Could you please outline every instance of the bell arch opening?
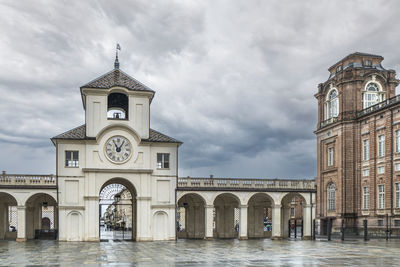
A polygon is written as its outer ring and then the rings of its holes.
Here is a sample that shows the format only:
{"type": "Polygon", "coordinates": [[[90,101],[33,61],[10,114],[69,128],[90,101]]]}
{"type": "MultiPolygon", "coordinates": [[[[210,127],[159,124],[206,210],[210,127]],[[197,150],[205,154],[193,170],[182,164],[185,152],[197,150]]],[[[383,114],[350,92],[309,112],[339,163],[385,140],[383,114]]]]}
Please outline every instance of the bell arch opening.
{"type": "Polygon", "coordinates": [[[102,187],[99,194],[99,236],[101,241],[112,240],[136,240],[137,223],[136,214],[136,191],[133,185],[125,179],[115,178],[106,182],[102,187]]]}
{"type": "Polygon", "coordinates": [[[0,240],[6,239],[11,240],[15,240],[17,237],[18,226],[17,201],[13,196],[9,194],[4,192],[0,192],[0,240]]]}
{"type": "Polygon", "coordinates": [[[129,106],[129,101],[128,96],[122,93],[111,93],[108,95],[107,112],[107,118],[110,119],[123,120],[127,120],[128,118],[129,106]]]}

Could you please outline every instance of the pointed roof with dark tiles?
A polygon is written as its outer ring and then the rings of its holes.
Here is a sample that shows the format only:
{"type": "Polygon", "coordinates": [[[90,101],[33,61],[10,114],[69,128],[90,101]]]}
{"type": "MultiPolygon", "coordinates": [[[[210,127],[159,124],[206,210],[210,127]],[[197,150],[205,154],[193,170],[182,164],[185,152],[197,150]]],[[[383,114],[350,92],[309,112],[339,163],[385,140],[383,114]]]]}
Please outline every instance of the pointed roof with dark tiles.
{"type": "Polygon", "coordinates": [[[80,87],[83,88],[93,88],[108,89],[117,86],[123,87],[129,90],[134,91],[142,91],[155,93],[156,92],[127,74],[122,71],[118,69],[115,69],[97,78],[80,87]]]}
{"type": "MultiPolygon", "coordinates": [[[[64,140],[87,140],[96,139],[93,137],[87,137],[86,134],[86,126],[85,124],[65,132],[52,138],[51,139],[51,140],[55,140],[59,139],[64,140]]],[[[150,137],[146,139],[142,139],[142,142],[149,142],[170,143],[175,143],[182,144],[182,142],[152,129],[150,129],[149,136],[150,137]]]]}

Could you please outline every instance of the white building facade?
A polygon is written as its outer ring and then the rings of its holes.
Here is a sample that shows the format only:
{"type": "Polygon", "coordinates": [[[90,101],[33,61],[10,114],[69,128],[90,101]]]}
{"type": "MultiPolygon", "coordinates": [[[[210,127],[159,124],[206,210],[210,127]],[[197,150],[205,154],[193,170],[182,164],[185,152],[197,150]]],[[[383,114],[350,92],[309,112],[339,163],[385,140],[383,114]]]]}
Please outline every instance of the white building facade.
{"type": "Polygon", "coordinates": [[[116,60],[115,69],[81,87],[81,93],[85,114],[85,124],[52,138],[54,144],[56,148],[58,187],[59,241],[100,241],[100,221],[99,195],[103,188],[111,184],[121,184],[130,191],[133,200],[132,207],[134,215],[128,224],[133,226],[132,240],[141,241],[164,240],[175,240],[175,192],[177,180],[177,164],[178,148],[181,142],[158,132],[150,128],[150,106],[155,92],[120,70],[116,60]]]}

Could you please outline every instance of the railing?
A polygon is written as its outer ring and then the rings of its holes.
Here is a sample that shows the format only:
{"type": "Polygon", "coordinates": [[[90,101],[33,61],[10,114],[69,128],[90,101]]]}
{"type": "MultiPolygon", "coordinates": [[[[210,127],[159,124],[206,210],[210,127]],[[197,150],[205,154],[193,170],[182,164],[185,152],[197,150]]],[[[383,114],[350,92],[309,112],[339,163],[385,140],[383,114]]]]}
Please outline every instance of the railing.
{"type": "Polygon", "coordinates": [[[28,175],[18,174],[7,174],[4,170],[0,176],[0,186],[4,185],[11,186],[55,186],[56,184],[56,176],[54,175],[32,175],[26,174],[28,175]]]}
{"type": "Polygon", "coordinates": [[[321,122],[321,128],[333,123],[337,122],[338,120],[338,118],[337,117],[333,117],[331,118],[330,118],[321,122]]]}
{"type": "Polygon", "coordinates": [[[252,189],[270,189],[293,190],[315,190],[315,180],[289,180],[267,179],[255,179],[233,178],[209,178],[187,177],[179,177],[178,180],[178,189],[180,188],[184,189],[185,188],[227,188],[252,189]]]}
{"type": "Polygon", "coordinates": [[[359,117],[366,115],[371,113],[382,109],[395,104],[400,103],[400,95],[398,95],[396,96],[378,103],[374,105],[364,109],[358,112],[357,115],[359,117]]]}

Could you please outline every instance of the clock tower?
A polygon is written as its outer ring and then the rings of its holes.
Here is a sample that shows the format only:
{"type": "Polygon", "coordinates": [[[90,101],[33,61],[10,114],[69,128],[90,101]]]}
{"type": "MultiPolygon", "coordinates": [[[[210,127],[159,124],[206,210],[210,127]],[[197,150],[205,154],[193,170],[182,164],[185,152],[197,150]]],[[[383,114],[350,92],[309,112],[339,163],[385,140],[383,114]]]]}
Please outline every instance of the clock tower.
{"type": "Polygon", "coordinates": [[[177,178],[178,148],[182,143],[177,140],[150,128],[150,106],[155,94],[153,90],[122,71],[116,58],[114,69],[82,86],[80,90],[85,114],[85,124],[50,139],[56,147],[59,208],[59,240],[72,241],[98,241],[102,239],[115,239],[115,235],[109,235],[110,231],[123,231],[123,238],[140,241],[163,240],[175,240],[175,193],[177,178]],[[101,196],[112,196],[107,201],[101,196]],[[121,199],[125,195],[131,199],[121,199]],[[122,209],[126,204],[129,209],[122,209]],[[103,190],[114,190],[108,193],[103,190]]]}

